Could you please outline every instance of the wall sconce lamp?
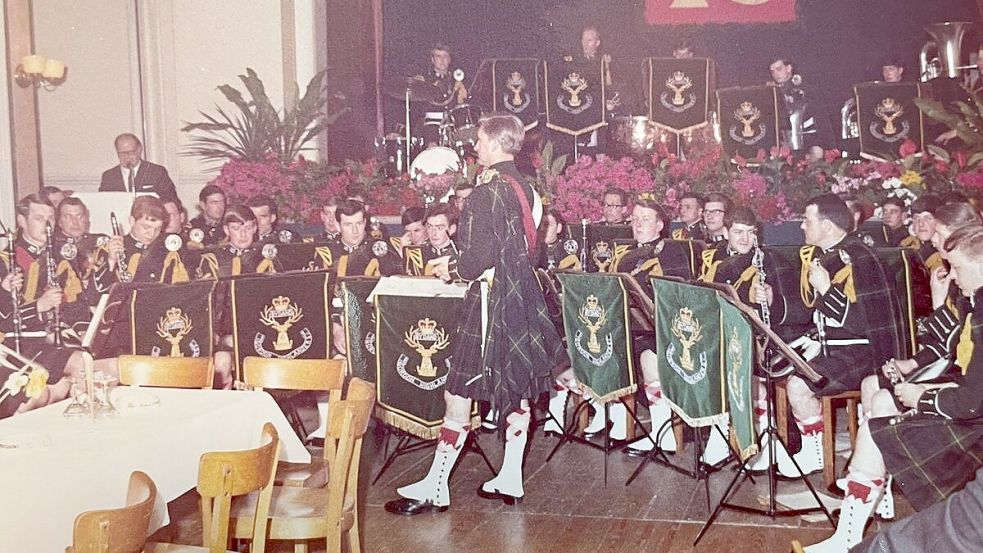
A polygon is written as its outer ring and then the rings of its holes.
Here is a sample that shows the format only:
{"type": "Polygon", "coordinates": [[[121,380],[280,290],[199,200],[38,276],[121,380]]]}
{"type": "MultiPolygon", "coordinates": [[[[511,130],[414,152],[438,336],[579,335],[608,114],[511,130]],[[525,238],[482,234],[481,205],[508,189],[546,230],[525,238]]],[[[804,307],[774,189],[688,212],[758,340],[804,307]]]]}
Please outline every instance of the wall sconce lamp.
{"type": "Polygon", "coordinates": [[[15,72],[15,80],[18,85],[25,88],[32,85],[36,88],[42,88],[47,91],[52,91],[65,80],[66,66],[62,61],[52,59],[36,54],[32,54],[23,57],[15,72]]]}

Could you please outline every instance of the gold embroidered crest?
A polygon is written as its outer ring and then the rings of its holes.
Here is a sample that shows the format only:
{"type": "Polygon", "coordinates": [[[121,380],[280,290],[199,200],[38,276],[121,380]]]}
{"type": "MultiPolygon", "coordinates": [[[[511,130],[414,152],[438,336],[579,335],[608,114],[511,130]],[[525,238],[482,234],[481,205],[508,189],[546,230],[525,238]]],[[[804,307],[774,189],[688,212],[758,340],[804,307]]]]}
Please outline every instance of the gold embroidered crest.
{"type": "Polygon", "coordinates": [[[180,347],[182,341],[191,331],[194,328],[191,320],[180,308],[174,307],[170,307],[166,312],[164,316],[160,318],[156,326],[157,335],[166,340],[171,346],[169,357],[183,357],[180,347]]]}
{"type": "Polygon", "coordinates": [[[449,337],[445,329],[438,326],[438,322],[428,318],[419,321],[404,334],[404,342],[409,346],[415,349],[417,353],[421,355],[421,362],[416,371],[421,377],[430,378],[436,377],[436,369],[433,364],[432,356],[449,346],[449,337]]]}
{"type": "Polygon", "coordinates": [[[680,363],[683,368],[690,371],[694,370],[695,367],[690,350],[702,337],[702,325],[689,308],[683,307],[673,319],[671,330],[673,335],[678,338],[683,348],[683,352],[680,356],[680,363]]]}
{"type": "Polygon", "coordinates": [[[274,343],[274,351],[280,351],[291,350],[293,342],[288,335],[288,330],[303,318],[303,311],[296,303],[292,303],[288,296],[278,296],[272,299],[271,305],[266,305],[260,315],[260,321],[277,331],[277,337],[274,343]]]}

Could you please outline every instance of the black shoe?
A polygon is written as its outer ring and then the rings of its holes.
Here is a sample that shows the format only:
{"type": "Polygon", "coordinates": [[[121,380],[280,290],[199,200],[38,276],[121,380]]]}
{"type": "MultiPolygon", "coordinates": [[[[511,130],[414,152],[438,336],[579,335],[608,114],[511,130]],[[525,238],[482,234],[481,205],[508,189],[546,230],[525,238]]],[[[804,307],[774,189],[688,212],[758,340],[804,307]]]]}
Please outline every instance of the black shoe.
{"type": "Polygon", "coordinates": [[[514,506],[521,503],[524,497],[518,497],[502,493],[497,491],[493,492],[489,492],[479,487],[477,491],[477,494],[480,498],[490,500],[500,500],[505,504],[509,506],[514,506]]]}
{"type": "Polygon", "coordinates": [[[448,510],[448,506],[437,506],[431,501],[424,501],[403,498],[387,502],[384,507],[387,512],[406,516],[410,516],[427,513],[433,513],[444,512],[448,510]]]}

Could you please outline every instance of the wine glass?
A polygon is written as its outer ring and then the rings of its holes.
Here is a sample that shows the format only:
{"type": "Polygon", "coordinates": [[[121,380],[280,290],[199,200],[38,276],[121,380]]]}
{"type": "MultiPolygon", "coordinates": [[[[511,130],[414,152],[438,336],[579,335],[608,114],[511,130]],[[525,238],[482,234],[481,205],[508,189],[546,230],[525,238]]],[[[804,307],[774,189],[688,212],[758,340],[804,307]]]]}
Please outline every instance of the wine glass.
{"type": "MultiPolygon", "coordinates": [[[[81,418],[89,415],[89,402],[92,398],[87,398],[82,401],[79,391],[80,384],[79,377],[71,380],[70,396],[71,394],[71,401],[63,413],[63,416],[70,418],[81,418]]],[[[82,380],[84,383],[84,376],[82,380]]]]}
{"type": "Polygon", "coordinates": [[[96,371],[93,375],[93,389],[95,418],[108,418],[116,416],[118,413],[110,401],[109,396],[109,390],[112,384],[117,382],[116,377],[102,371],[96,371]]]}

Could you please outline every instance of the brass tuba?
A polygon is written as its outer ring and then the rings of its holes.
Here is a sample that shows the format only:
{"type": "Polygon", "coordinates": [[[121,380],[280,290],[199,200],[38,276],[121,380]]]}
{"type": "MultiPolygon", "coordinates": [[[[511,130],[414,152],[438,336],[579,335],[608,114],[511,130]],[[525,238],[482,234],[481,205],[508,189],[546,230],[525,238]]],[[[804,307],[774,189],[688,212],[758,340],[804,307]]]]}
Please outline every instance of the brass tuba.
{"type": "Polygon", "coordinates": [[[926,26],[925,31],[933,38],[922,46],[919,54],[920,80],[924,82],[944,76],[948,78],[956,78],[960,76],[962,70],[976,68],[976,65],[961,65],[961,46],[965,34],[972,29],[975,24],[970,22],[944,22],[926,26]]]}

